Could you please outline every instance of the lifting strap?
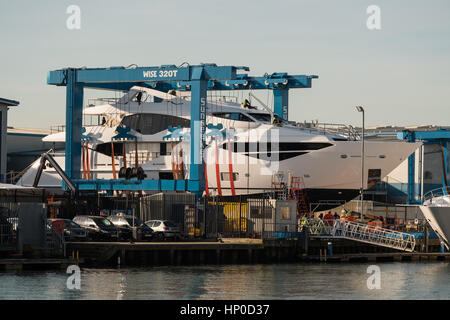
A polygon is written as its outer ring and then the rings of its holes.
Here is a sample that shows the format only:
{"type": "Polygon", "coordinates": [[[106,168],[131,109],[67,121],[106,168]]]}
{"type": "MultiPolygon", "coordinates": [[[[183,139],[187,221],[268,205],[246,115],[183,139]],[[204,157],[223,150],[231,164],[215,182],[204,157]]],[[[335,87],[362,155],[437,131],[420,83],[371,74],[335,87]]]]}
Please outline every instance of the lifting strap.
{"type": "Polygon", "coordinates": [[[115,164],[114,148],[114,144],[112,140],[111,145],[111,151],[112,165],[113,179],[117,179],[115,164]]]}
{"type": "Polygon", "coordinates": [[[216,138],[215,141],[215,156],[216,178],[218,191],[218,195],[221,196],[222,196],[221,184],[220,179],[220,169],[218,155],[218,146],[216,138]]]}
{"type": "Polygon", "coordinates": [[[228,156],[229,168],[230,184],[232,196],[235,196],[234,177],[233,174],[232,157],[232,153],[230,145],[231,145],[230,140],[229,138],[227,142],[228,156]]]}
{"type": "Polygon", "coordinates": [[[135,140],[135,168],[137,169],[139,165],[138,158],[138,146],[137,137],[135,140]]]}
{"type": "Polygon", "coordinates": [[[175,164],[174,157],[175,159],[174,148],[173,143],[171,143],[171,155],[172,171],[173,177],[175,180],[175,164]]]}
{"type": "Polygon", "coordinates": [[[86,141],[85,145],[86,153],[85,151],[86,155],[86,173],[87,179],[92,179],[90,167],[89,154],[88,144],[86,141]]]}
{"type": "Polygon", "coordinates": [[[85,153],[84,142],[82,144],[82,167],[83,175],[83,179],[87,179],[86,174],[86,157],[85,153]]]}
{"type": "Polygon", "coordinates": [[[206,160],[204,164],[205,178],[205,193],[208,198],[210,196],[209,191],[208,183],[207,172],[207,167],[206,160]]]}
{"type": "Polygon", "coordinates": [[[179,179],[182,180],[184,179],[184,170],[183,155],[183,151],[180,147],[179,159],[179,163],[177,169],[179,175],[179,179]]]}
{"type": "Polygon", "coordinates": [[[446,195],[448,194],[448,190],[446,170],[447,170],[446,165],[446,161],[445,157],[446,155],[444,150],[444,146],[441,145],[442,162],[443,174],[443,180],[444,194],[446,195]]]}
{"type": "Polygon", "coordinates": [[[124,168],[127,168],[126,150],[126,145],[124,140],[123,143],[123,164],[124,168]]]}

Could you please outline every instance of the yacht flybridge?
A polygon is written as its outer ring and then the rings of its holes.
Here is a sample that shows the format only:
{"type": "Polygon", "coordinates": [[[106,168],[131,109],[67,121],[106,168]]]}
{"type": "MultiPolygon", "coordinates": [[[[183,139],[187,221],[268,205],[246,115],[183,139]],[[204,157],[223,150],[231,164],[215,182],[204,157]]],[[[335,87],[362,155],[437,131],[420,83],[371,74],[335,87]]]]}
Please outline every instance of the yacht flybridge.
{"type": "MultiPolygon", "coordinates": [[[[226,196],[255,194],[267,192],[290,177],[301,177],[309,197],[313,199],[325,191],[327,199],[350,199],[356,196],[361,185],[361,142],[342,133],[312,128],[281,120],[266,106],[255,107],[246,99],[236,100],[226,97],[208,95],[207,99],[204,159],[206,166],[205,178],[207,185],[207,192],[226,196]]],[[[143,87],[134,87],[122,97],[84,108],[84,114],[82,176],[86,179],[101,179],[128,178],[133,175],[130,168],[140,168],[140,179],[188,179],[190,158],[189,136],[190,130],[190,94],[174,91],[167,93],[143,87]]],[[[420,145],[416,143],[365,141],[365,188],[382,179],[408,157],[420,145]]],[[[51,166],[43,170],[38,187],[61,190],[61,178],[51,166]]],[[[32,186],[39,164],[37,159],[17,183],[24,186],[32,186]]],[[[53,142],[65,142],[65,131],[45,136],[42,141],[53,142]]],[[[64,151],[55,150],[52,155],[59,165],[64,168],[64,151]]]]}

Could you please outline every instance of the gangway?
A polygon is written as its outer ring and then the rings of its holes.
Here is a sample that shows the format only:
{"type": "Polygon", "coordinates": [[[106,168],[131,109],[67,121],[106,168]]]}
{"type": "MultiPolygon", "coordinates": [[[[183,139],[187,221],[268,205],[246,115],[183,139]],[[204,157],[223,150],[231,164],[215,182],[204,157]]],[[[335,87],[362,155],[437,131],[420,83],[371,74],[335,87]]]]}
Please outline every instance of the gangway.
{"type": "Polygon", "coordinates": [[[404,251],[413,252],[415,247],[415,236],[411,234],[396,231],[362,223],[353,221],[349,221],[333,220],[333,223],[325,222],[321,219],[308,219],[307,226],[311,237],[346,239],[399,250],[404,251]]]}
{"type": "Polygon", "coordinates": [[[335,220],[331,232],[332,236],[366,243],[390,248],[404,251],[413,252],[415,247],[415,235],[391,230],[353,221],[345,221],[335,220]]]}

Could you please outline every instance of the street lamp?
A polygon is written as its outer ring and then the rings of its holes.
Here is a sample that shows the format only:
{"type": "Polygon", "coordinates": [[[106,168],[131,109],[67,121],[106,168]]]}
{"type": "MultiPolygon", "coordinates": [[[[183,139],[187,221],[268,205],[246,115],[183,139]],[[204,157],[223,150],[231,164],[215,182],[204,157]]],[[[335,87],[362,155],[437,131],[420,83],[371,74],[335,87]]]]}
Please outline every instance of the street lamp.
{"type": "Polygon", "coordinates": [[[364,160],[365,156],[364,147],[364,117],[365,115],[363,107],[359,106],[356,106],[357,111],[362,113],[362,135],[361,142],[362,140],[361,160],[361,187],[360,192],[361,212],[361,220],[362,222],[364,215],[363,202],[363,198],[364,178],[364,160]]]}

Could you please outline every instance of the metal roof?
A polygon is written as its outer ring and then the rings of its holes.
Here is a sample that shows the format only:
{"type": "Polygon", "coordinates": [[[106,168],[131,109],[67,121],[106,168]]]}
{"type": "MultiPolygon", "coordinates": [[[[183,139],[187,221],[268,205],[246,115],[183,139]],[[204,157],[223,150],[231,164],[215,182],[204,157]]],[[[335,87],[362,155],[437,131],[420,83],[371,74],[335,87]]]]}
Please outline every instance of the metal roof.
{"type": "Polygon", "coordinates": [[[0,105],[11,106],[17,106],[21,103],[17,101],[4,98],[0,98],[0,105]]]}

